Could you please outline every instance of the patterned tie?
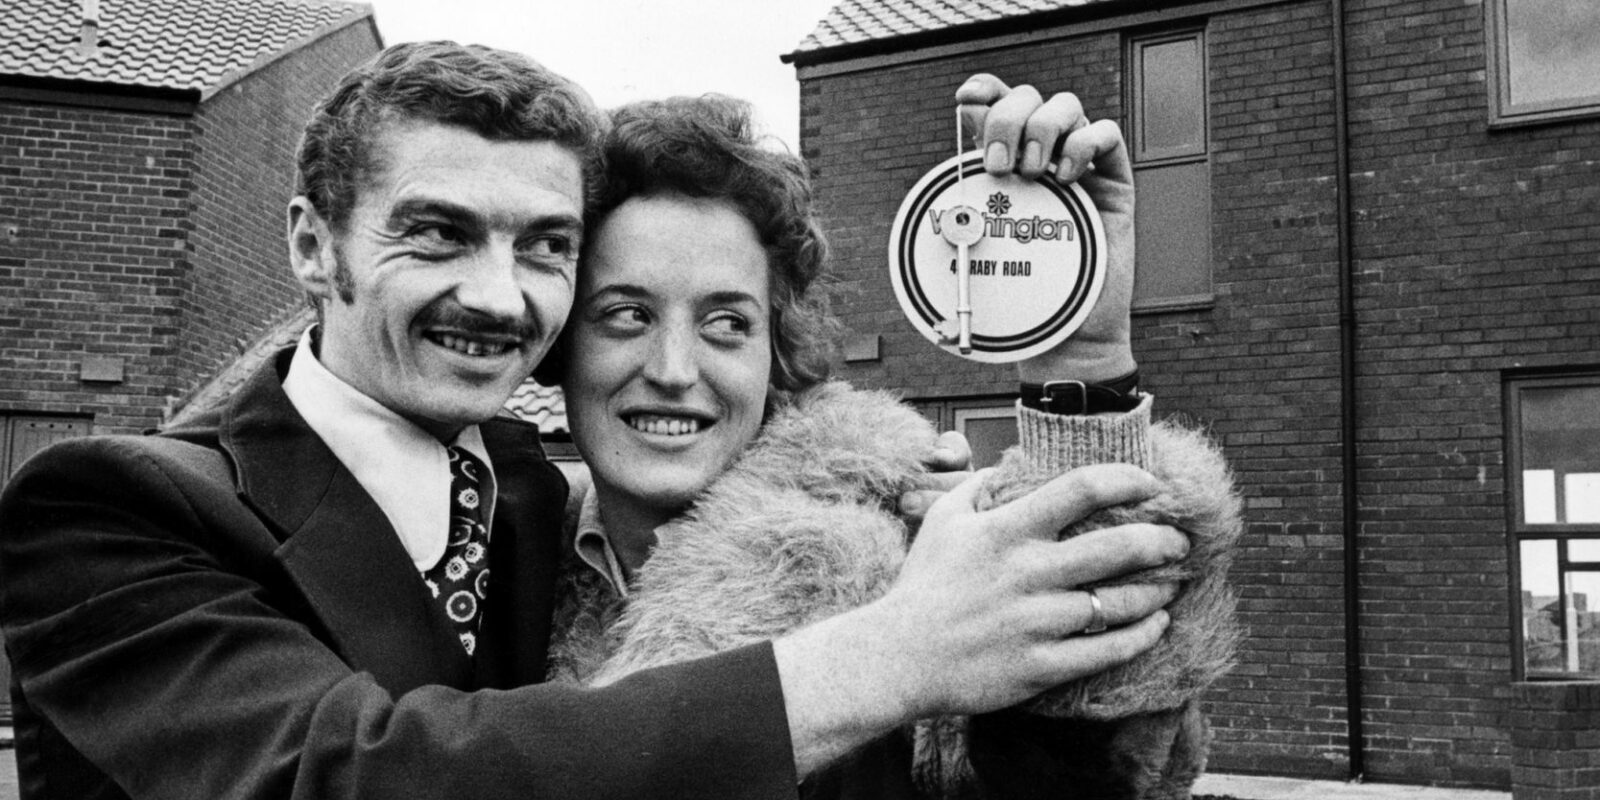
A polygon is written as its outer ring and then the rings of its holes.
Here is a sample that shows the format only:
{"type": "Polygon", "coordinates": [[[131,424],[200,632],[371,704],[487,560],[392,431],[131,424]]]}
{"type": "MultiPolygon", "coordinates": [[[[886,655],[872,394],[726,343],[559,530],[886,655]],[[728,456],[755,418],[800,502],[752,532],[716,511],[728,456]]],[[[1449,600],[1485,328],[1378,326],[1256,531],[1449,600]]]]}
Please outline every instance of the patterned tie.
{"type": "Polygon", "coordinates": [[[479,477],[485,470],[483,463],[464,449],[452,446],[448,448],[451,477],[451,505],[449,541],[441,560],[424,574],[424,578],[433,596],[442,603],[445,612],[456,628],[465,651],[470,656],[474,653],[481,604],[486,597],[489,577],[487,554],[488,532],[482,518],[479,490],[479,477]]]}

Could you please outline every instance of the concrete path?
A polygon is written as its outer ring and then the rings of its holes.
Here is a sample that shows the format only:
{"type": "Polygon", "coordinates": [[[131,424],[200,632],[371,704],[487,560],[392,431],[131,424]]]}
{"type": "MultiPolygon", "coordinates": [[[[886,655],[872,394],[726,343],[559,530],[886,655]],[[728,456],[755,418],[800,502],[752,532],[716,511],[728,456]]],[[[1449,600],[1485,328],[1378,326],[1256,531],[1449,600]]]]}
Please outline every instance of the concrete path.
{"type": "Polygon", "coordinates": [[[1352,783],[1333,781],[1318,781],[1273,777],[1230,775],[1205,775],[1196,785],[1194,795],[1225,795],[1247,800],[1511,800],[1510,792],[1451,788],[1426,787],[1381,783],[1352,783]]]}
{"type": "Polygon", "coordinates": [[[15,755],[15,750],[10,748],[10,728],[4,728],[6,748],[0,751],[0,800],[17,800],[19,796],[19,788],[15,755]]]}
{"type": "MultiPolygon", "coordinates": [[[[1509,792],[1421,787],[1392,784],[1370,783],[1356,784],[1328,781],[1315,781],[1270,777],[1226,775],[1209,775],[1202,777],[1195,790],[1195,795],[1228,795],[1245,800],[1511,800],[1509,792]]],[[[0,800],[17,800],[19,795],[14,749],[0,750],[0,800]]]]}

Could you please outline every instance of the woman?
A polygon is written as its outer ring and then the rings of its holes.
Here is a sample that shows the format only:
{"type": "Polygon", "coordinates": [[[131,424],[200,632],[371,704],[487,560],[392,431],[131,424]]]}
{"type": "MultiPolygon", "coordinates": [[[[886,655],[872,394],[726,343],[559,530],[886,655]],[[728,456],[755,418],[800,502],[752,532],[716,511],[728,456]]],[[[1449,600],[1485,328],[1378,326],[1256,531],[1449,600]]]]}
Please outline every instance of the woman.
{"type": "MultiPolygon", "coordinates": [[[[917,474],[936,437],[922,417],[885,396],[827,381],[831,328],[820,286],[826,250],[810,207],[809,184],[799,160],[759,146],[742,103],[711,97],[636,104],[616,111],[607,150],[609,181],[595,214],[573,311],[562,344],[568,417],[594,481],[575,526],[554,678],[601,684],[641,668],[764,639],[869,601],[887,589],[905,553],[908,527],[888,510],[917,474]]],[[[1222,574],[1238,527],[1237,508],[1221,458],[1196,434],[1150,424],[1147,398],[1132,413],[1071,418],[1021,410],[1021,442],[986,482],[985,503],[998,506],[1074,465],[1128,460],[1167,480],[1171,491],[1137,508],[1117,510],[1080,528],[1142,520],[1178,525],[1195,536],[1190,557],[1174,571],[1136,576],[1141,581],[1188,580],[1163,643],[1133,663],[1057,689],[1022,709],[977,718],[928,721],[909,734],[887,737],[806,783],[813,796],[931,795],[1018,794],[1038,785],[1071,786],[1086,796],[1185,797],[1204,760],[1204,729],[1194,698],[1226,668],[1236,634],[1222,574]]],[[[1128,285],[1110,289],[1112,314],[1126,315],[1128,285]]]]}

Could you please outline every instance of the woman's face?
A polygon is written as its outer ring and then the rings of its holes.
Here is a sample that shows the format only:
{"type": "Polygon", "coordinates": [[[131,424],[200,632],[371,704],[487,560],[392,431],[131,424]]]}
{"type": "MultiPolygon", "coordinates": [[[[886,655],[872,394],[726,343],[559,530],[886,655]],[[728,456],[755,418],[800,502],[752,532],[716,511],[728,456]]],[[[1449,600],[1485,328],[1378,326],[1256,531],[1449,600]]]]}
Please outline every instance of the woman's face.
{"type": "Polygon", "coordinates": [[[751,224],[728,203],[673,195],[631,198],[611,213],[593,235],[579,277],[564,387],[572,434],[598,485],[660,511],[675,514],[729,466],[754,438],[762,419],[771,369],[769,263],[751,224]]]}

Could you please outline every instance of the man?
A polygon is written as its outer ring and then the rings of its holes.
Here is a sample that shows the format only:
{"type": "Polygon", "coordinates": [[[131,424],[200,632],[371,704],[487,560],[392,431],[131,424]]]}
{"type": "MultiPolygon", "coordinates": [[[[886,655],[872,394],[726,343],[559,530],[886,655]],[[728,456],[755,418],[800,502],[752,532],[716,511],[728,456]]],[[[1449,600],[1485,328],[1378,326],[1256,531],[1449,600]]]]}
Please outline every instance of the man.
{"type": "Polygon", "coordinates": [[[291,265],[321,313],[318,331],[259,371],[219,413],[159,437],[97,437],[52,447],[25,466],[0,499],[0,615],[13,664],[18,756],[24,797],[480,797],[792,797],[798,779],[887,729],[922,716],[998,709],[1137,655],[1160,637],[1171,586],[1101,589],[1103,608],[1073,586],[1181,557],[1187,542],[1173,529],[1143,525],[1056,544],[1055,531],[1099,507],[1152,495],[1155,481],[1134,468],[1088,468],[994,512],[975,513],[970,487],[932,508],[900,582],[881,601],[768,643],[641,674],[596,691],[542,686],[565,483],[542,456],[533,427],[494,415],[549,347],[569,309],[600,119],[577,87],[514,54],[438,43],[394,46],[348,77],[316,113],[300,151],[300,192],[289,209],[291,265]],[[1103,622],[1114,628],[1091,638],[1070,634],[1103,622]]]}

